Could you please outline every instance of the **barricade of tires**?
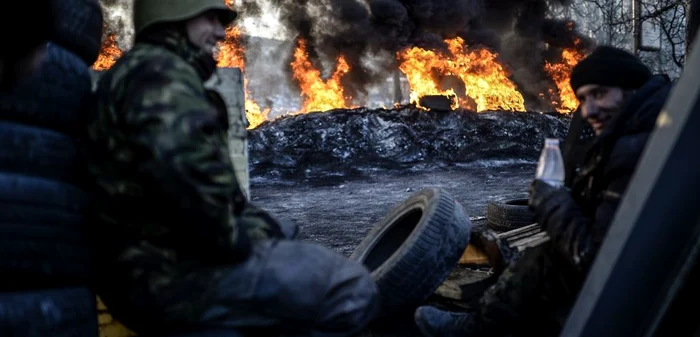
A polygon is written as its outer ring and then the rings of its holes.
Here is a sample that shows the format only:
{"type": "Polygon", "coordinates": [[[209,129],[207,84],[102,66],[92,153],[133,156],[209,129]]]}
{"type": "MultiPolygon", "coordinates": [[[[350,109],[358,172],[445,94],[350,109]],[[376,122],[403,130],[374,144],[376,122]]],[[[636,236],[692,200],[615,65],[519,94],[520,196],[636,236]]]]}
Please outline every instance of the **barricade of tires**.
{"type": "Polygon", "coordinates": [[[91,291],[90,246],[86,232],[90,225],[88,219],[90,199],[85,190],[85,166],[81,158],[79,147],[85,116],[93,111],[89,67],[97,58],[101,42],[103,20],[101,8],[97,0],[55,0],[50,3],[55,16],[52,39],[47,42],[38,71],[0,95],[0,233],[0,307],[0,324],[3,328],[3,336],[37,337],[42,336],[98,336],[95,294],[91,291]]]}

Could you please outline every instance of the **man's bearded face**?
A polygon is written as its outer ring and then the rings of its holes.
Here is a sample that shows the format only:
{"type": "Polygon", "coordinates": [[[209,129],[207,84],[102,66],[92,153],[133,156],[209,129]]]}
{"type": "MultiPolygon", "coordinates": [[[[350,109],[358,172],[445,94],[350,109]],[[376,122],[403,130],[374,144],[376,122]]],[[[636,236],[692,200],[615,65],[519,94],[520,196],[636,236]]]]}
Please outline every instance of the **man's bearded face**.
{"type": "Polygon", "coordinates": [[[609,125],[611,121],[621,113],[625,102],[625,96],[622,88],[605,86],[593,84],[582,85],[575,93],[580,103],[580,111],[582,116],[586,119],[593,129],[596,135],[600,135],[609,125]]]}

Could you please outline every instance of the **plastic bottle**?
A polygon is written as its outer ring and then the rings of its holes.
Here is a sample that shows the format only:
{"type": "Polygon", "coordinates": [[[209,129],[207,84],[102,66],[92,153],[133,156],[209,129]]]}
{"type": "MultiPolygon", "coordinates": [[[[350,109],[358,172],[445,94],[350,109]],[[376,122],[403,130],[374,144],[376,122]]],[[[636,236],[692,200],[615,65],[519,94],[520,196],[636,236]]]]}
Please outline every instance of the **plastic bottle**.
{"type": "Polygon", "coordinates": [[[565,173],[564,163],[559,144],[560,143],[559,139],[553,138],[547,138],[545,141],[545,145],[541,153],[537,167],[536,178],[556,187],[561,187],[564,185],[565,173]]]}

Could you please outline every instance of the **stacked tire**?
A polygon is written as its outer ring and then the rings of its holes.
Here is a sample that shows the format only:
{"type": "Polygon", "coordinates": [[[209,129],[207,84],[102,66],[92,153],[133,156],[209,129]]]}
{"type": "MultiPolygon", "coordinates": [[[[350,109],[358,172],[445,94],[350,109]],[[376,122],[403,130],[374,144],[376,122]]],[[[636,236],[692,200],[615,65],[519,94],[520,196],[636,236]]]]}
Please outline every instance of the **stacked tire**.
{"type": "Polygon", "coordinates": [[[528,194],[523,194],[500,197],[487,203],[487,224],[490,229],[499,232],[506,232],[530,225],[536,222],[535,216],[528,206],[528,194]]]}
{"type": "Polygon", "coordinates": [[[79,143],[83,133],[86,114],[91,113],[93,98],[89,67],[97,58],[99,52],[103,21],[101,9],[97,0],[55,0],[50,2],[55,16],[52,39],[45,45],[45,53],[37,71],[7,91],[0,93],[0,275],[0,335],[30,337],[98,336],[95,294],[91,290],[91,260],[88,235],[90,199],[86,191],[86,169],[80,154],[79,143]]]}

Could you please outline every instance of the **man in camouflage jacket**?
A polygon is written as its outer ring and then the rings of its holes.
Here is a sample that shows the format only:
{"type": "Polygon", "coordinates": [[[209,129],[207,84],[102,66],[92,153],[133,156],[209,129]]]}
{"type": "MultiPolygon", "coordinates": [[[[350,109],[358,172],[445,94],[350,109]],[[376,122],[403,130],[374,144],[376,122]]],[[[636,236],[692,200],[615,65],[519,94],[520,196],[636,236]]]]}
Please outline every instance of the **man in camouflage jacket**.
{"type": "Polygon", "coordinates": [[[623,50],[602,45],[573,68],[571,79],[571,85],[580,102],[580,113],[594,131],[595,139],[588,145],[584,162],[573,178],[571,189],[553,186],[536,179],[531,186],[529,205],[536,215],[537,221],[549,235],[551,241],[528,250],[499,276],[498,281],[480,298],[480,307],[473,313],[451,313],[428,307],[421,307],[416,312],[416,321],[425,336],[437,337],[504,336],[558,336],[576,299],[630,181],[660,112],[673,85],[665,75],[652,75],[649,69],[635,56],[623,50]]]}
{"type": "Polygon", "coordinates": [[[137,0],[134,5],[135,46],[99,79],[97,91],[97,113],[88,124],[88,139],[85,145],[91,176],[94,180],[96,209],[95,238],[98,293],[115,317],[137,333],[161,334],[218,327],[240,330],[253,329],[284,330],[285,334],[346,336],[362,331],[377,310],[377,289],[365,268],[324,247],[289,240],[294,229],[282,224],[247,201],[238,185],[228,152],[226,107],[218,93],[204,88],[204,83],[217,70],[212,47],[225,36],[225,28],[237,15],[220,0],[174,0],[166,3],[156,0],[137,0]]]}

